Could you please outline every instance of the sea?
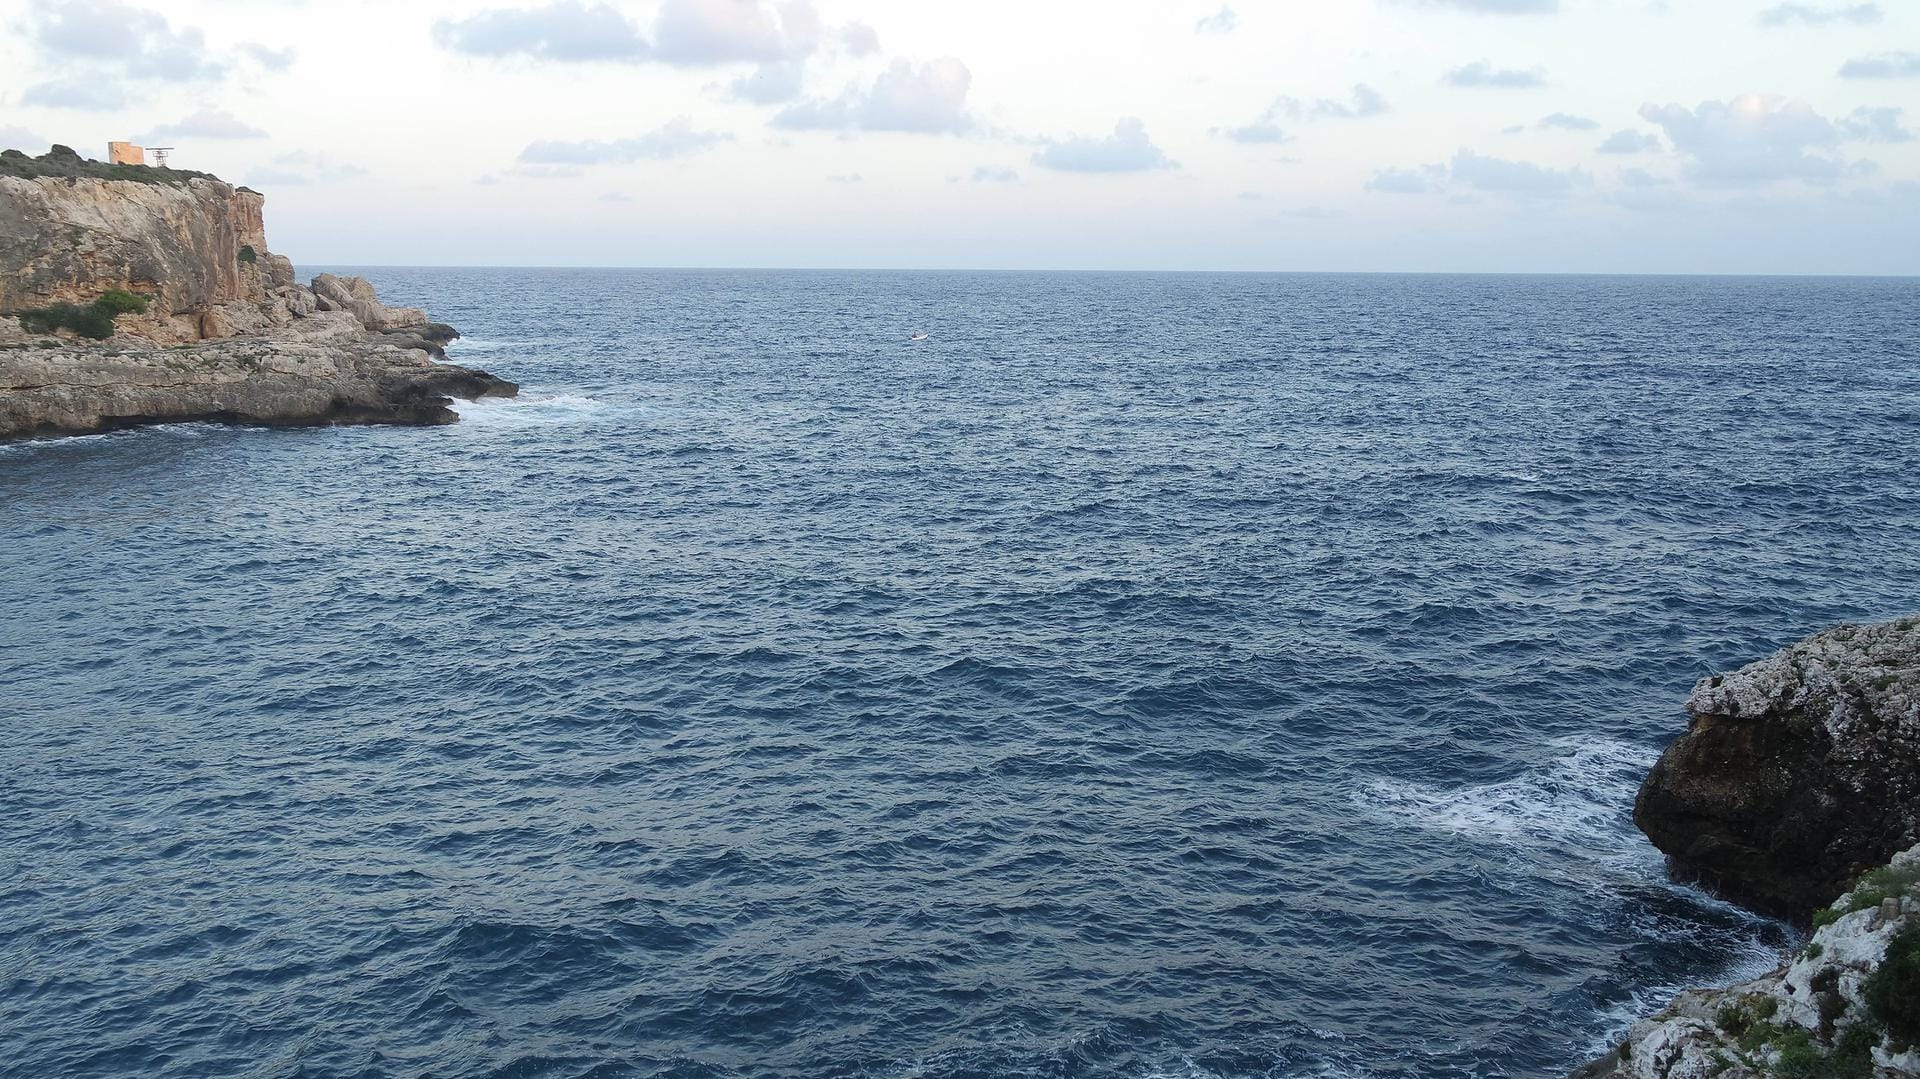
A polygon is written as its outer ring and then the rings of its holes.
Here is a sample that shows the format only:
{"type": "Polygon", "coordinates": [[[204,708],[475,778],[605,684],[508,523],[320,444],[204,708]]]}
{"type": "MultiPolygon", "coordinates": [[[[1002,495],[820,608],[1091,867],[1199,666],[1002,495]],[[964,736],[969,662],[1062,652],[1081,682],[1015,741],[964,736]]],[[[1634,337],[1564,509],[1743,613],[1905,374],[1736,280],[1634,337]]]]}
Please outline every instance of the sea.
{"type": "Polygon", "coordinates": [[[1638,781],[1684,720],[1691,685],[1828,625],[1920,612],[1920,280],[1847,278],[693,271],[305,267],[366,274],[389,303],[422,306],[464,331],[451,356],[522,384],[521,397],[460,405],[457,426],[263,431],[191,424],[0,447],[0,1076],[1034,1079],[1560,1077],[1677,991],[1764,973],[1795,933],[1675,880],[1630,822],[1638,781]]]}

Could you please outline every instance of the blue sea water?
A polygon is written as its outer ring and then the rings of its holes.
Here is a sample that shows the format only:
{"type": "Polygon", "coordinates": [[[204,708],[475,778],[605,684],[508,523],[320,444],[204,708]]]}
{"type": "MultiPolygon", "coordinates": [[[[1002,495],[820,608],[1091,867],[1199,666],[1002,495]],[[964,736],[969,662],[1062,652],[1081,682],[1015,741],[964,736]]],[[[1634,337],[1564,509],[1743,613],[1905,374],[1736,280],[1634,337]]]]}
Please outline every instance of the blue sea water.
{"type": "Polygon", "coordinates": [[[1676,988],[1760,972],[1792,941],[1787,930],[1672,882],[1629,820],[1632,795],[1695,681],[1830,623],[1920,611],[1920,285],[1908,280],[368,269],[387,301],[422,305],[468,332],[454,356],[525,384],[522,399],[465,405],[454,428],[260,431],[189,425],[0,449],[0,1076],[996,1077],[1555,1076],[1676,988]]]}

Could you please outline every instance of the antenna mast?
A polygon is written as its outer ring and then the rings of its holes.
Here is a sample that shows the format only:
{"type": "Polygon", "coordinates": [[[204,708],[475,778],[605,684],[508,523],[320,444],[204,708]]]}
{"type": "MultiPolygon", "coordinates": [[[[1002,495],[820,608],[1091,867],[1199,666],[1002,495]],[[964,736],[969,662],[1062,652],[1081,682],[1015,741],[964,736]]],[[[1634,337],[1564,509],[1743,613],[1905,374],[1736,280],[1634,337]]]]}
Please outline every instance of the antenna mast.
{"type": "Polygon", "coordinates": [[[148,147],[147,152],[152,155],[155,167],[164,169],[169,167],[169,156],[175,147],[148,147]]]}

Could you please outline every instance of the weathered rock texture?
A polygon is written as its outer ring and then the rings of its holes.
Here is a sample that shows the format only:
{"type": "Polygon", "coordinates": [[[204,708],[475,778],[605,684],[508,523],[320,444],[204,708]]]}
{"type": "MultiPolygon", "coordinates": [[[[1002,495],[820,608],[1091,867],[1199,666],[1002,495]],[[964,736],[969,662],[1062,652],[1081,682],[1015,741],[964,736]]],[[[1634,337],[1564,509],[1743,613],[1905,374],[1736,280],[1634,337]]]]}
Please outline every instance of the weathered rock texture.
{"type": "Polygon", "coordinates": [[[1912,1005],[1887,1013],[1888,987],[1872,984],[1890,961],[1890,947],[1911,949],[1920,930],[1920,845],[1894,857],[1888,866],[1834,903],[1806,947],[1790,961],[1765,977],[1724,989],[1684,991],[1662,1013],[1635,1023],[1622,1043],[1605,1057],[1573,1073],[1572,1079],[1760,1079],[1764,1077],[1898,1079],[1920,1076],[1920,1047],[1911,1035],[1912,1005]]]}
{"type": "Polygon", "coordinates": [[[1725,895],[1764,912],[1798,920],[1843,892],[1858,875],[1920,840],[1920,618],[1875,625],[1835,627],[1734,672],[1700,681],[1689,698],[1690,730],[1664,752],[1642,786],[1635,809],[1635,822],[1683,873],[1695,875],[1725,895]]]}
{"type": "Polygon", "coordinates": [[[149,297],[148,312],[118,317],[113,338],[96,344],[67,334],[28,333],[18,318],[0,317],[0,439],[91,432],[146,423],[198,419],[287,426],[341,423],[448,423],[458,419],[447,398],[514,394],[516,387],[487,373],[437,362],[457,332],[417,309],[386,307],[364,279],[321,274],[307,288],[295,282],[292,261],[268,251],[262,214],[263,195],[202,176],[82,161],[70,152],[33,159],[9,152],[0,173],[0,314],[64,304],[88,305],[112,288],[149,297]],[[99,178],[100,170],[140,179],[99,178]]]}

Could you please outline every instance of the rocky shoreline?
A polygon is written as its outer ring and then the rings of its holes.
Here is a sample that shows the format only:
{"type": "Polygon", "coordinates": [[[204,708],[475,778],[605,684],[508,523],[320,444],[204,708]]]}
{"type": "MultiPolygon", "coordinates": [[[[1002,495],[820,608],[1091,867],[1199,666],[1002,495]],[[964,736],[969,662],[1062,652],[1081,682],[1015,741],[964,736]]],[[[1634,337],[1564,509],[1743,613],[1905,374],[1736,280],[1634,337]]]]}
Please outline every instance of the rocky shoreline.
{"type": "Polygon", "coordinates": [[[260,194],[204,176],[136,166],[102,167],[58,146],[43,158],[0,152],[0,440],[88,434],[153,423],[200,421],[283,427],[358,424],[436,425],[457,422],[451,400],[515,395],[517,386],[484,371],[447,363],[444,349],[459,333],[417,309],[385,306],[364,279],[321,274],[305,286],[295,282],[292,262],[267,248],[260,194]]]}
{"type": "Polygon", "coordinates": [[[1811,924],[1813,933],[1799,953],[1767,976],[1727,988],[1687,991],[1657,1015],[1636,1022],[1612,1052],[1572,1073],[1571,1079],[1908,1079],[1920,1075],[1920,617],[1873,625],[1834,627],[1733,672],[1701,680],[1688,700],[1689,730],[1664,751],[1636,799],[1635,821],[1667,856],[1674,872],[1762,912],[1811,924]]]}

